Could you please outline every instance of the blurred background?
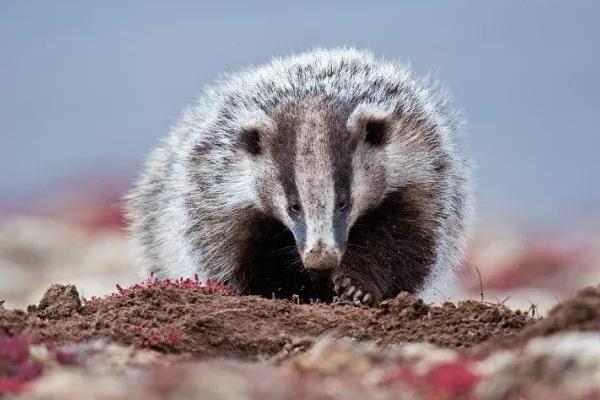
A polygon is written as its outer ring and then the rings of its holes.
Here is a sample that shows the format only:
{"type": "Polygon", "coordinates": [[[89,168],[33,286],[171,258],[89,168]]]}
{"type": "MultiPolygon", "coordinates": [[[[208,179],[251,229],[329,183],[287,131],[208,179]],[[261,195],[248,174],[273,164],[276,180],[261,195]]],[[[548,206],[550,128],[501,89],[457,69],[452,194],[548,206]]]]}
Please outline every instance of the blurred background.
{"type": "Polygon", "coordinates": [[[0,300],[13,307],[35,302],[50,282],[73,282],[89,297],[113,290],[115,283],[126,284],[138,280],[123,227],[119,199],[141,167],[145,156],[205,85],[224,72],[267,61],[272,57],[313,48],[350,45],[370,49],[378,56],[410,62],[418,74],[431,72],[449,87],[468,118],[470,154],[477,160],[478,219],[469,259],[453,298],[480,297],[479,270],[486,300],[503,302],[525,309],[535,304],[541,312],[583,285],[600,283],[600,171],[598,113],[600,106],[600,3],[593,1],[431,1],[425,2],[305,1],[205,2],[189,1],[6,1],[0,2],[0,300]]]}

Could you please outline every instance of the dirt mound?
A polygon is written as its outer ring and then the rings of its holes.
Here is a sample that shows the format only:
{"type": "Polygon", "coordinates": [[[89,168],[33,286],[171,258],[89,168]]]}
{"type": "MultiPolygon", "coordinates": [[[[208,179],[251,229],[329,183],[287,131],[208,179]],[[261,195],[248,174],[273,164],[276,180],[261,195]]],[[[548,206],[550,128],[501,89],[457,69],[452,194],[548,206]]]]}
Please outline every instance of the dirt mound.
{"type": "Polygon", "coordinates": [[[501,305],[490,305],[474,301],[431,307],[407,292],[385,302],[378,308],[359,307],[348,304],[299,304],[284,300],[272,300],[254,296],[231,296],[224,288],[216,286],[201,287],[198,281],[190,280],[172,282],[155,280],[127,289],[119,288],[119,292],[108,297],[81,302],[73,286],[52,285],[38,306],[30,306],[26,312],[0,309],[0,333],[23,334],[37,341],[58,344],[83,341],[95,338],[104,338],[138,347],[149,347],[166,353],[189,353],[197,357],[233,357],[245,359],[260,359],[302,350],[322,335],[370,340],[385,345],[406,342],[425,341],[451,348],[463,348],[475,346],[491,337],[502,337],[522,330],[530,320],[527,315],[518,311],[514,312],[501,305]]]}
{"type": "Polygon", "coordinates": [[[524,341],[534,337],[542,336],[546,336],[562,332],[575,331],[600,331],[600,286],[588,287],[581,290],[573,297],[562,302],[553,308],[545,319],[523,331],[519,336],[524,341]]]}
{"type": "Polygon", "coordinates": [[[524,345],[531,339],[538,337],[543,337],[568,332],[584,332],[589,331],[596,332],[600,332],[600,286],[588,287],[581,290],[573,297],[565,300],[550,310],[546,318],[540,319],[535,323],[531,323],[521,331],[499,337],[484,343],[477,348],[477,352],[484,354],[488,354],[500,348],[516,348],[524,345]]]}
{"type": "Polygon", "coordinates": [[[40,301],[37,309],[37,313],[39,317],[47,319],[58,319],[68,317],[72,315],[76,312],[80,311],[81,307],[81,300],[75,286],[71,285],[61,285],[55,284],[50,286],[40,301]]]}

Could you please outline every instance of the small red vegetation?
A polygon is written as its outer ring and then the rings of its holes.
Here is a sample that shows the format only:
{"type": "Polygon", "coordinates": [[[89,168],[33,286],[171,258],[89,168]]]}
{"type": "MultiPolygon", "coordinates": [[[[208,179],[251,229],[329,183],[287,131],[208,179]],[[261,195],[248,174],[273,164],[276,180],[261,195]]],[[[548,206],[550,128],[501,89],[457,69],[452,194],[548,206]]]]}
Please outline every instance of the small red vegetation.
{"type": "Polygon", "coordinates": [[[28,213],[36,212],[66,224],[82,228],[92,233],[104,232],[108,231],[117,232],[126,227],[126,220],[123,207],[121,205],[125,184],[119,179],[113,179],[109,177],[95,177],[91,179],[87,177],[82,177],[73,181],[64,183],[63,187],[56,191],[45,193],[43,204],[32,204],[33,210],[28,213]],[[93,185],[88,184],[93,181],[93,185]]]}
{"type": "Polygon", "coordinates": [[[133,330],[143,338],[143,347],[157,348],[172,347],[176,346],[182,341],[183,333],[178,328],[169,328],[162,330],[155,328],[148,328],[141,325],[133,330]]]}
{"type": "Polygon", "coordinates": [[[451,394],[456,394],[465,393],[473,389],[480,379],[480,376],[472,370],[470,361],[462,359],[454,362],[443,363],[436,366],[429,371],[425,379],[433,388],[440,392],[451,394]]]}
{"type": "Polygon", "coordinates": [[[21,337],[0,336],[0,395],[9,393],[13,393],[21,391],[29,381],[39,376],[42,371],[42,366],[37,362],[30,358],[29,345],[28,341],[21,337]]]}
{"type": "Polygon", "coordinates": [[[459,398],[469,398],[469,395],[481,378],[472,368],[472,361],[467,359],[460,359],[453,362],[447,362],[439,364],[433,367],[424,375],[419,375],[412,371],[404,367],[399,367],[395,370],[383,380],[382,385],[390,385],[396,383],[404,383],[430,394],[449,396],[454,399],[457,396],[467,396],[459,398]]]}
{"type": "MultiPolygon", "coordinates": [[[[141,282],[125,288],[118,284],[116,284],[117,293],[114,293],[108,296],[127,296],[134,293],[139,290],[144,289],[171,289],[177,289],[200,290],[207,294],[233,295],[234,291],[229,286],[214,280],[208,280],[205,285],[200,280],[197,274],[192,278],[179,278],[174,280],[170,279],[160,279],[151,274],[149,278],[141,282]]],[[[82,298],[83,302],[88,305],[102,299],[95,296],[89,299],[82,298]]]]}
{"type": "Polygon", "coordinates": [[[180,289],[203,290],[205,293],[210,294],[233,295],[233,290],[228,286],[215,280],[208,280],[205,285],[202,283],[197,274],[192,278],[179,278],[174,280],[168,279],[161,279],[154,277],[153,273],[149,278],[141,283],[132,286],[128,288],[124,289],[117,285],[117,289],[122,296],[141,288],[173,288],[180,289]]]}
{"type": "MultiPolygon", "coordinates": [[[[225,284],[219,282],[215,280],[208,280],[205,286],[205,288],[208,294],[212,294],[214,293],[222,295],[234,295],[234,292],[231,287],[225,284]]],[[[196,280],[198,279],[196,274],[196,280]]]]}
{"type": "Polygon", "coordinates": [[[151,274],[150,278],[126,288],[121,287],[119,284],[116,284],[117,291],[119,295],[125,296],[140,289],[151,288],[169,288],[184,289],[199,290],[204,287],[196,274],[193,278],[180,278],[175,280],[167,279],[160,279],[151,274]]]}
{"type": "Polygon", "coordinates": [[[564,271],[568,271],[575,263],[580,269],[583,263],[580,260],[580,249],[576,248],[564,248],[559,246],[555,246],[539,244],[532,244],[525,249],[515,260],[504,265],[500,265],[489,277],[486,283],[486,287],[493,289],[505,290],[517,287],[527,287],[540,281],[540,277],[557,277],[560,285],[564,284],[563,280],[559,278],[564,271]]]}
{"type": "Polygon", "coordinates": [[[574,241],[567,238],[535,237],[521,243],[517,242],[513,243],[515,248],[503,253],[491,245],[480,244],[474,246],[471,250],[470,260],[461,271],[461,277],[464,281],[465,286],[472,291],[479,291],[480,287],[479,277],[474,273],[477,266],[481,267],[484,289],[502,291],[523,288],[537,287],[563,294],[570,293],[586,283],[572,276],[584,276],[590,271],[594,271],[598,252],[594,244],[583,241],[574,241]]]}
{"type": "Polygon", "coordinates": [[[60,364],[66,366],[71,366],[79,364],[79,357],[78,353],[74,350],[62,349],[58,348],[54,353],[55,360],[60,364]]]}

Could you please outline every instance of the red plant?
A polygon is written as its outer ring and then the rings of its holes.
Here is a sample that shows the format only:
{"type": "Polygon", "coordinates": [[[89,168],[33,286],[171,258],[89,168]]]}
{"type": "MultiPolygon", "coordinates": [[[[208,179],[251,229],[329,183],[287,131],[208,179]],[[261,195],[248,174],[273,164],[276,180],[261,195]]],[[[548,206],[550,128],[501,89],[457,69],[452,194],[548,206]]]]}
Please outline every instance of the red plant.
{"type": "MultiPolygon", "coordinates": [[[[223,295],[234,295],[234,292],[231,287],[225,284],[219,282],[215,280],[210,280],[210,278],[207,282],[205,287],[208,294],[209,293],[210,294],[215,293],[223,295]]],[[[196,274],[196,278],[197,280],[197,276],[196,274]]]]}
{"type": "MultiPolygon", "coordinates": [[[[233,295],[234,293],[230,287],[224,284],[214,280],[208,280],[204,285],[200,280],[197,274],[192,278],[179,278],[174,280],[170,279],[160,279],[151,274],[149,278],[139,283],[136,283],[131,286],[124,288],[120,285],[116,284],[117,293],[114,293],[108,296],[126,296],[138,290],[150,288],[154,288],[200,290],[207,294],[233,295]]],[[[91,299],[81,298],[85,304],[90,304],[102,299],[103,298],[94,296],[91,299]]]]}
{"type": "Polygon", "coordinates": [[[135,334],[141,336],[143,340],[142,345],[144,347],[162,347],[164,346],[173,347],[179,344],[182,340],[183,334],[178,328],[167,328],[162,330],[155,328],[146,327],[142,325],[143,326],[137,326],[133,329],[135,334]]]}
{"type": "Polygon", "coordinates": [[[471,369],[471,361],[462,359],[457,361],[439,364],[431,369],[427,374],[425,379],[431,387],[440,392],[455,394],[465,393],[471,390],[480,380],[480,376],[471,369]]]}
{"type": "Polygon", "coordinates": [[[27,383],[41,374],[42,370],[42,366],[35,361],[30,359],[29,346],[28,341],[21,337],[0,336],[0,395],[10,393],[15,393],[21,391],[27,383]]]}
{"type": "Polygon", "coordinates": [[[149,278],[142,282],[131,286],[127,288],[123,288],[117,284],[116,286],[119,294],[124,295],[136,290],[143,288],[167,288],[184,289],[199,290],[203,289],[207,293],[217,293],[227,295],[232,294],[232,290],[226,285],[213,280],[208,280],[204,286],[197,274],[192,278],[179,278],[174,280],[170,279],[161,279],[154,277],[153,273],[149,278]]]}
{"type": "Polygon", "coordinates": [[[465,359],[461,359],[456,361],[443,363],[436,365],[424,375],[417,374],[406,367],[400,366],[391,372],[381,383],[383,385],[389,385],[400,382],[427,393],[443,396],[443,398],[467,398],[481,378],[478,374],[473,371],[471,367],[472,361],[465,359]]]}
{"type": "Polygon", "coordinates": [[[68,366],[77,365],[79,362],[79,356],[77,352],[73,350],[63,349],[59,348],[54,352],[54,356],[57,362],[62,365],[68,366]]]}

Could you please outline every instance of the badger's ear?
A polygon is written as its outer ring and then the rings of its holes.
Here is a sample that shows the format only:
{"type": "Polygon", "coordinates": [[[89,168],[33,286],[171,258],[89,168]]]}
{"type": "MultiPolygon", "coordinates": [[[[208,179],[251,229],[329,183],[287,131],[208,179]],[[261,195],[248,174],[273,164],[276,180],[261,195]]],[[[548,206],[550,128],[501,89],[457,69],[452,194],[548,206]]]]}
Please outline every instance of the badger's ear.
{"type": "Polygon", "coordinates": [[[272,136],[275,130],[275,121],[265,114],[260,115],[255,115],[251,118],[246,119],[242,124],[239,141],[241,148],[245,151],[253,155],[259,155],[263,153],[265,141],[272,136]]]}
{"type": "Polygon", "coordinates": [[[260,155],[262,152],[261,139],[260,137],[261,135],[258,129],[254,127],[247,127],[242,130],[240,138],[240,146],[247,152],[253,155],[260,155]]]}
{"type": "Polygon", "coordinates": [[[380,105],[361,104],[352,112],[347,121],[347,128],[351,135],[353,148],[357,146],[359,143],[363,142],[371,146],[378,147],[383,145],[387,142],[389,131],[391,127],[392,108],[380,105]]]}

